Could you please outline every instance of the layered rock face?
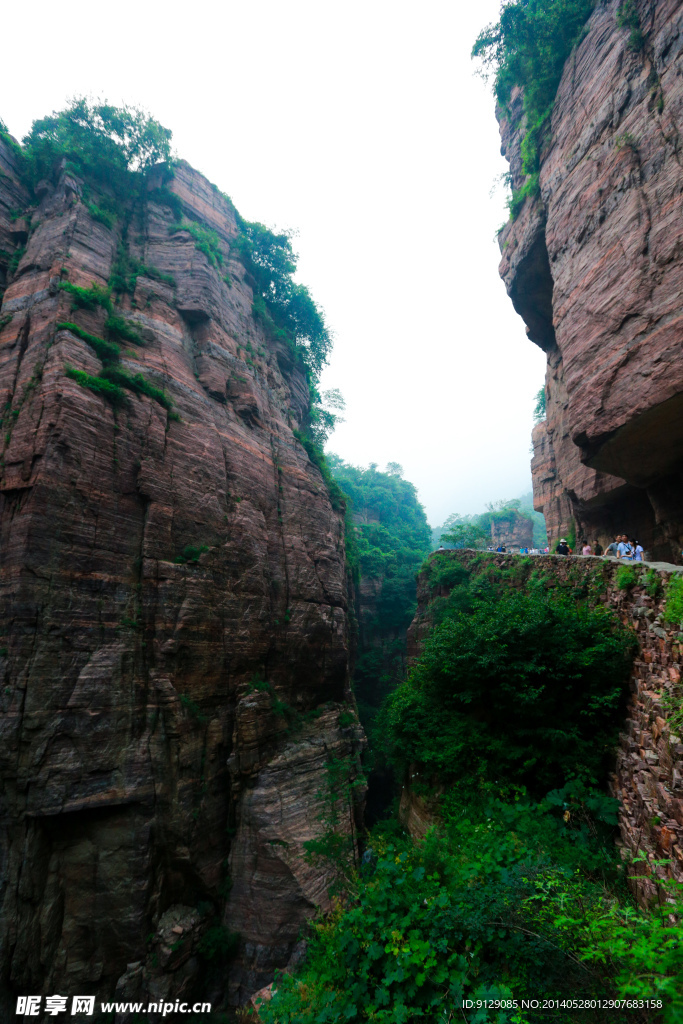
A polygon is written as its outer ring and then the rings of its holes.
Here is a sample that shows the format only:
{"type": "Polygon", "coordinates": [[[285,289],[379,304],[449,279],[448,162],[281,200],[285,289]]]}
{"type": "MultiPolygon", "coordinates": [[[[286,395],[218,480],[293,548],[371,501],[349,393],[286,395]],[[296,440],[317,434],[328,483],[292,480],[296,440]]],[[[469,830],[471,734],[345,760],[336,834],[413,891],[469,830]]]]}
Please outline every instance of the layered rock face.
{"type": "Polygon", "coordinates": [[[115,311],[139,330],[145,343],[121,352],[121,366],[167,392],[176,417],[151,396],[131,393],[119,409],[64,374],[67,365],[97,377],[103,367],[91,346],[58,323],[70,322],[102,338],[105,309],[75,309],[59,282],[106,286],[122,238],[120,222],[113,230],[93,218],[80,182],[63,172],[56,186],[40,185],[38,205],[30,208],[9,148],[0,142],[0,249],[17,254],[0,281],[0,405],[4,411],[0,485],[0,613],[2,822],[0,836],[0,1007],[9,1015],[16,992],[187,995],[234,1003],[244,1000],[295,955],[301,924],[326,897],[326,870],[304,864],[302,843],[320,834],[331,763],[344,784],[332,801],[339,830],[355,835],[359,729],[340,716],[349,698],[346,577],[342,516],[332,508],[321,475],[293,434],[309,402],[305,375],[286,345],[268,335],[252,316],[252,293],[234,249],[237,226],[231,204],[200,175],[182,163],[167,186],[187,219],[217,232],[223,265],[197,249],[192,233],[172,230],[177,217],[157,190],[132,208],[125,239],[129,253],[148,268],[115,311]],[[222,936],[239,934],[238,955],[228,973],[222,936]],[[217,948],[201,943],[210,928],[217,948]]]}
{"type": "MultiPolygon", "coordinates": [[[[517,219],[502,231],[500,271],[516,309],[526,321],[529,337],[547,352],[547,420],[533,431],[534,506],[545,515],[551,543],[576,524],[578,538],[611,540],[615,532],[636,536],[655,556],[679,561],[683,536],[683,362],[681,358],[683,255],[683,172],[680,161],[680,133],[683,126],[683,7],[675,0],[654,4],[634,0],[646,41],[643,51],[629,48],[630,30],[617,27],[618,0],[597,5],[582,41],[567,62],[552,114],[551,137],[541,156],[540,198],[526,201],[517,219]]],[[[519,146],[524,133],[521,95],[515,93],[507,111],[498,110],[504,154],[509,158],[515,189],[524,183],[519,146]]]]}

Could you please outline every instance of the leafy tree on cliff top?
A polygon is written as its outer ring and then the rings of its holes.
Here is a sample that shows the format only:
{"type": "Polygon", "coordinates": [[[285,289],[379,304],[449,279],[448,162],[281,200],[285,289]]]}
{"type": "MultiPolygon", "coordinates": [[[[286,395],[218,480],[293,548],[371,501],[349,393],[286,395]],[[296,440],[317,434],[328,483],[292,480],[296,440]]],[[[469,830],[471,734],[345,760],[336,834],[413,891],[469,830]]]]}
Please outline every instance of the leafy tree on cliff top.
{"type": "Polygon", "coordinates": [[[313,382],[317,382],[332,349],[332,335],[326,324],[324,312],[314,301],[305,286],[294,282],[293,277],[299,259],[292,246],[292,231],[275,232],[258,222],[248,222],[237,216],[242,231],[237,243],[243,263],[253,279],[255,299],[254,312],[273,332],[298,347],[313,382]]]}
{"type": "Polygon", "coordinates": [[[75,100],[64,110],[33,122],[30,132],[23,140],[26,177],[33,188],[41,178],[50,180],[63,158],[72,165],[76,173],[108,185],[120,198],[130,186],[130,171],[144,172],[157,163],[170,161],[172,132],[138,108],[126,106],[118,108],[108,104],[90,104],[84,97],[75,100]]]}
{"type": "MultiPolygon", "coordinates": [[[[158,163],[171,164],[171,131],[136,107],[115,107],[106,103],[93,104],[84,98],[77,98],[65,109],[33,122],[20,151],[24,180],[32,190],[41,179],[52,180],[64,165],[78,176],[111,193],[112,207],[120,211],[123,201],[133,195],[145,172],[158,163]]],[[[309,382],[315,385],[328,358],[332,345],[332,335],[325,321],[324,313],[314,301],[306,287],[293,280],[298,258],[292,247],[292,232],[276,232],[259,223],[246,221],[235,211],[241,233],[237,240],[237,249],[252,279],[254,292],[254,314],[276,335],[280,335],[306,367],[309,382]]],[[[320,448],[320,439],[315,437],[317,421],[330,428],[318,395],[313,394],[308,434],[320,448]]]]}

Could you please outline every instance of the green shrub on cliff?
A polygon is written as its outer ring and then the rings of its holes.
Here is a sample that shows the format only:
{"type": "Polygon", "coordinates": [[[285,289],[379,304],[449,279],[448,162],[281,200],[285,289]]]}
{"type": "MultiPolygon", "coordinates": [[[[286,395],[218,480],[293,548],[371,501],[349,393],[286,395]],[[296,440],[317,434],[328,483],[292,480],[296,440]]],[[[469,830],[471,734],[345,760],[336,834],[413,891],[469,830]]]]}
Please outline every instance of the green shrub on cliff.
{"type": "Polygon", "coordinates": [[[640,25],[640,21],[636,5],[634,0],[626,0],[618,7],[616,18],[618,27],[623,28],[627,28],[630,30],[629,43],[630,48],[635,51],[640,51],[644,48],[645,42],[645,37],[640,25]]]}
{"type": "Polygon", "coordinates": [[[536,395],[536,402],[533,413],[534,424],[542,423],[546,418],[546,392],[545,385],[539,389],[536,395]]]}
{"type": "Polygon", "coordinates": [[[168,229],[170,234],[182,231],[188,231],[194,240],[195,248],[206,256],[212,266],[217,267],[223,265],[224,258],[220,246],[220,239],[215,230],[192,221],[182,220],[171,225],[168,229]]]}
{"type": "Polygon", "coordinates": [[[103,363],[114,363],[119,361],[120,357],[120,350],[118,345],[95,336],[69,321],[60,321],[55,325],[57,330],[67,330],[88,344],[96,353],[103,363]]]}
{"type": "Polygon", "coordinates": [[[112,335],[120,339],[143,347],[145,343],[135,323],[115,314],[110,314],[105,321],[105,329],[112,335]]]}
{"type": "Polygon", "coordinates": [[[672,575],[666,587],[666,600],[663,618],[664,622],[671,625],[678,626],[683,623],[683,575],[677,573],[672,575]]]}
{"type": "Polygon", "coordinates": [[[421,655],[409,677],[389,699],[387,718],[395,760],[401,765],[418,764],[426,775],[477,785],[480,780],[499,781],[503,786],[522,785],[539,797],[573,777],[602,780],[609,764],[625,699],[625,686],[635,646],[633,635],[609,612],[582,607],[561,596],[555,596],[540,584],[528,586],[528,592],[479,590],[470,611],[457,609],[425,639],[421,655]]]}
{"type": "Polygon", "coordinates": [[[119,244],[116,257],[112,265],[109,281],[109,285],[113,292],[134,294],[138,276],[143,276],[167,284],[172,287],[176,287],[175,279],[171,276],[160,271],[156,268],[145,264],[131,255],[123,244],[119,244]]]}
{"type": "Polygon", "coordinates": [[[524,94],[524,108],[527,119],[527,131],[522,143],[523,172],[530,177],[518,193],[514,193],[509,206],[514,219],[526,197],[537,193],[541,143],[566,61],[573,47],[580,39],[586,22],[595,7],[596,0],[504,0],[498,23],[489,25],[480,33],[472,49],[472,56],[480,59],[485,74],[492,73],[497,102],[505,107],[515,86],[521,87],[524,94]]]}
{"type": "MultiPolygon", "coordinates": [[[[241,233],[236,243],[240,257],[253,281],[255,299],[260,298],[267,311],[274,330],[283,332],[283,336],[300,350],[313,382],[318,381],[332,347],[332,336],[326,325],[323,311],[316,304],[305,286],[294,282],[293,275],[296,270],[298,255],[293,251],[290,232],[275,233],[260,223],[246,221],[238,217],[241,233]]],[[[255,302],[255,309],[258,314],[259,306],[255,302]]]]}
{"type": "Polygon", "coordinates": [[[103,377],[90,375],[71,366],[65,365],[65,375],[75,381],[81,386],[90,390],[99,395],[115,407],[123,406],[127,401],[125,391],[117,384],[103,377]]]}
{"type": "Polygon", "coordinates": [[[69,294],[71,298],[71,306],[72,310],[80,309],[91,310],[101,307],[110,312],[112,307],[110,290],[95,282],[88,288],[77,286],[68,281],[59,281],[59,289],[69,294]]]}

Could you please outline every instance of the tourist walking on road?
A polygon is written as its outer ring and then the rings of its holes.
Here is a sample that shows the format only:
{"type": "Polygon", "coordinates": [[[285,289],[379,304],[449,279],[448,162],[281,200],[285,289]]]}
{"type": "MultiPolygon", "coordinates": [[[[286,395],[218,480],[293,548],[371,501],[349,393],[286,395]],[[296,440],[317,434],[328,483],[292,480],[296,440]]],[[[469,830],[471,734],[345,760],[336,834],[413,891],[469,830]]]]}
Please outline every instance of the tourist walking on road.
{"type": "Polygon", "coordinates": [[[570,553],[570,549],[568,546],[566,539],[562,538],[557,548],[556,553],[567,557],[570,553]]]}
{"type": "Polygon", "coordinates": [[[619,543],[621,539],[620,537],[616,537],[614,541],[608,546],[604,556],[618,557],[617,551],[619,543]]]}
{"type": "Polygon", "coordinates": [[[634,554],[634,560],[639,561],[643,560],[644,549],[643,548],[638,541],[634,539],[631,543],[633,548],[634,554]]]}
{"type": "Polygon", "coordinates": [[[587,541],[582,548],[582,555],[587,556],[592,555],[593,553],[591,546],[587,541]]]}

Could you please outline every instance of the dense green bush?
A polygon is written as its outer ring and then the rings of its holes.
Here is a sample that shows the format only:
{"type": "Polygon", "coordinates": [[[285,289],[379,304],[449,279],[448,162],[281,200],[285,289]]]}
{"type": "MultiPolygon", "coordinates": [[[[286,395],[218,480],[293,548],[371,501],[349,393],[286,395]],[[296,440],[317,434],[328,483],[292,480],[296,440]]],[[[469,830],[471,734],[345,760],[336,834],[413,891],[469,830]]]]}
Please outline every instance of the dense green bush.
{"type": "Polygon", "coordinates": [[[114,406],[122,406],[127,402],[125,391],[130,391],[139,395],[146,395],[164,407],[172,419],[178,419],[177,414],[173,412],[173,403],[164,390],[153,385],[140,373],[131,375],[116,364],[106,363],[103,368],[101,376],[92,376],[69,365],[65,365],[65,372],[68,377],[76,381],[81,385],[99,394],[114,406]]]}
{"type": "Polygon", "coordinates": [[[164,407],[167,411],[171,411],[174,404],[164,390],[152,384],[142,374],[138,373],[132,375],[120,368],[113,366],[106,366],[102,372],[102,376],[114,384],[140,395],[146,395],[164,407]]]}
{"type": "Polygon", "coordinates": [[[115,212],[106,209],[93,202],[87,202],[88,210],[92,219],[102,224],[112,230],[116,224],[117,217],[115,212]]]}
{"type": "Polygon", "coordinates": [[[23,139],[22,160],[24,178],[31,188],[41,179],[53,180],[63,159],[80,176],[108,190],[116,201],[124,201],[136,183],[134,177],[135,172],[144,172],[158,162],[168,162],[171,156],[170,149],[171,132],[139,109],[126,106],[117,108],[107,104],[90,104],[83,98],[73,100],[69,108],[33,122],[30,133],[23,139]]]}
{"type": "Polygon", "coordinates": [[[458,611],[435,628],[424,643],[422,653],[408,680],[390,698],[388,716],[395,757],[401,765],[418,764],[427,775],[437,775],[441,780],[497,781],[505,785],[523,785],[539,797],[575,776],[602,782],[612,753],[625,697],[625,686],[635,645],[633,636],[612,613],[582,607],[537,585],[526,593],[513,591],[492,596],[481,592],[470,611],[458,611]]]}
{"type": "Polygon", "coordinates": [[[615,580],[617,588],[623,590],[627,590],[639,583],[639,574],[634,565],[621,565],[617,568],[615,580]]]}
{"type": "MultiPolygon", "coordinates": [[[[508,805],[483,794],[477,803],[450,806],[440,827],[420,842],[376,829],[369,837],[370,862],[350,880],[345,899],[313,926],[306,963],[296,974],[277,977],[274,998],[259,1011],[264,1024],[301,1024],[350,1020],[384,1022],[463,1020],[468,1023],[604,1022],[605,1009],[572,1009],[570,1002],[553,1010],[523,1011],[504,1004],[515,999],[666,998],[668,1008],[662,1019],[674,1024],[682,1007],[683,953],[678,926],[673,928],[665,910],[648,915],[614,897],[618,887],[606,888],[604,877],[591,877],[591,864],[605,853],[591,828],[572,823],[577,804],[569,802],[564,810],[523,800],[508,805]],[[464,1008],[463,999],[503,1000],[498,1009],[464,1008]]],[[[612,1009],[609,1018],[618,1023],[659,1019],[630,1009],[612,1009]]]]}
{"type": "Polygon", "coordinates": [[[677,573],[672,575],[667,585],[665,594],[666,600],[663,618],[665,622],[671,625],[680,626],[683,622],[683,575],[677,573]]]}
{"type": "Polygon", "coordinates": [[[108,316],[105,322],[105,329],[114,336],[123,340],[143,347],[145,343],[136,325],[132,322],[120,316],[112,314],[108,316]]]}

